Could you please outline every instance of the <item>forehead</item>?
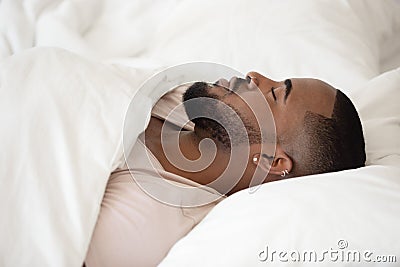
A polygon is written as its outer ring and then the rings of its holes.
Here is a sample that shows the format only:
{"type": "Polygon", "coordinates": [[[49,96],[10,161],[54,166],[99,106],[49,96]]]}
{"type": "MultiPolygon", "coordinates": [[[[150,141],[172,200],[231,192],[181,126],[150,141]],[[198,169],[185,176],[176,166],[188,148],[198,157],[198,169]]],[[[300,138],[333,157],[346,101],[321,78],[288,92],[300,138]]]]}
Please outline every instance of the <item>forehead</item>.
{"type": "Polygon", "coordinates": [[[335,101],[336,97],[336,89],[330,85],[322,81],[317,79],[303,78],[293,78],[292,81],[293,89],[287,103],[288,108],[295,109],[299,112],[303,112],[310,111],[324,116],[330,118],[332,115],[335,101]]]}

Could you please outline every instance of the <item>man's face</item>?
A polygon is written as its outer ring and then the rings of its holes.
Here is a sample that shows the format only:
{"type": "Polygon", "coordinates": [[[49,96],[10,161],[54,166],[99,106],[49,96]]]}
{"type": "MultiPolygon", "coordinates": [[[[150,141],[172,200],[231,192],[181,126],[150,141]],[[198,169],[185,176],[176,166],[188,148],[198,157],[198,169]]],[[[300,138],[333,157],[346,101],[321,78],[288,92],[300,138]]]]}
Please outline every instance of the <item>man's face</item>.
{"type": "MultiPolygon", "coordinates": [[[[265,179],[265,173],[268,173],[268,166],[259,172],[258,164],[251,164],[255,155],[265,154],[277,158],[275,154],[275,146],[277,149],[280,143],[275,144],[275,138],[294,133],[297,128],[302,126],[306,112],[313,112],[331,118],[336,96],[336,89],[319,80],[302,78],[290,79],[280,82],[271,80],[255,72],[249,72],[245,79],[234,77],[229,80],[221,79],[212,85],[204,83],[196,83],[199,85],[190,87],[184,95],[184,101],[200,97],[208,97],[218,101],[205,102],[196,107],[205,117],[212,117],[216,114],[225,114],[222,107],[227,106],[232,108],[238,116],[225,116],[224,126],[236,129],[241,127],[236,122],[241,119],[247,130],[251,129],[255,132],[261,132],[263,137],[259,140],[267,141],[260,145],[261,141],[257,142],[250,142],[251,146],[242,145],[237,148],[238,154],[233,151],[232,155],[237,154],[248,155],[247,165],[243,166],[234,160],[231,176],[244,170],[239,182],[235,187],[232,192],[254,185],[253,181],[273,181],[276,177],[265,179]],[[248,148],[249,155],[245,153],[248,148]]],[[[204,128],[212,137],[227,134],[220,131],[215,131],[215,127],[209,127],[204,128]]],[[[186,111],[191,111],[191,106],[185,104],[186,111]]]]}
{"type": "MultiPolygon", "coordinates": [[[[235,109],[240,117],[248,124],[250,124],[254,127],[258,126],[263,129],[263,125],[257,122],[257,113],[261,114],[266,112],[260,110],[262,104],[268,105],[272,113],[275,122],[276,132],[278,136],[289,133],[294,129],[302,125],[304,117],[307,111],[319,114],[324,116],[330,118],[332,114],[336,95],[336,89],[326,83],[316,79],[304,78],[294,78],[279,82],[271,80],[256,72],[249,72],[246,79],[234,77],[229,80],[221,79],[213,85],[209,86],[200,95],[214,98],[235,109]]],[[[192,96],[196,96],[195,91],[192,96]]]]}

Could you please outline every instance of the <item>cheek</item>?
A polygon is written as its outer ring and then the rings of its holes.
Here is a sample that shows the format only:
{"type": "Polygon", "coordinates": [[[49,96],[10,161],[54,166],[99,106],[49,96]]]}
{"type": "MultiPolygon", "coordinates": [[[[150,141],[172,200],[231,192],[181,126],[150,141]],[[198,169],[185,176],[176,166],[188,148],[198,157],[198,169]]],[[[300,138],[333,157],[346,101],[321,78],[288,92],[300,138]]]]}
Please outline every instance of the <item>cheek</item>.
{"type": "Polygon", "coordinates": [[[239,117],[244,118],[250,118],[253,113],[253,112],[252,108],[248,105],[247,104],[243,99],[236,95],[230,95],[228,96],[223,98],[222,101],[223,103],[220,104],[225,105],[226,105],[233,109],[236,113],[237,110],[239,117]]]}

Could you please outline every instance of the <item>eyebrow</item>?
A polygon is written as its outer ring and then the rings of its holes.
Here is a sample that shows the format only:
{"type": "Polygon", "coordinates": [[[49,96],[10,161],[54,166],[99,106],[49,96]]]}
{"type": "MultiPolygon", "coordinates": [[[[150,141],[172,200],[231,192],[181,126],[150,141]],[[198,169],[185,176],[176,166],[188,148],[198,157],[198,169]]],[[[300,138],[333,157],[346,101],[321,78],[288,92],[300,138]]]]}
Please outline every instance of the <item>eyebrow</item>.
{"type": "Polygon", "coordinates": [[[286,101],[289,96],[290,92],[291,94],[292,88],[292,83],[290,79],[286,79],[284,82],[286,86],[286,89],[284,98],[284,102],[286,105],[286,101]]]}

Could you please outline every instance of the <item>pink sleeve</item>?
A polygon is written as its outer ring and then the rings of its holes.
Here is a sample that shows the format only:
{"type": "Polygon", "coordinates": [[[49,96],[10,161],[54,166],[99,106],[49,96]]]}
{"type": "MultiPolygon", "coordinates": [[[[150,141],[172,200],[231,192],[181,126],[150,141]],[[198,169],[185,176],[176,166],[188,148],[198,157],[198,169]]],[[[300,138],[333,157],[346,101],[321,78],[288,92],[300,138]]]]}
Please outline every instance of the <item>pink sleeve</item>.
{"type": "Polygon", "coordinates": [[[155,266],[165,257],[169,250],[178,240],[184,236],[207,214],[215,204],[211,204],[202,207],[186,209],[169,206],[155,200],[143,192],[133,180],[129,174],[115,174],[110,180],[105,193],[103,201],[101,205],[101,211],[97,223],[85,261],[87,267],[114,266],[155,266]]]}
{"type": "Polygon", "coordinates": [[[185,130],[193,130],[194,124],[190,121],[189,121],[183,106],[182,103],[182,97],[188,86],[184,85],[180,86],[164,95],[155,105],[152,110],[152,116],[159,118],[163,120],[167,120],[172,123],[178,126],[185,125],[185,130]],[[175,109],[173,113],[172,111],[175,109]]]}

